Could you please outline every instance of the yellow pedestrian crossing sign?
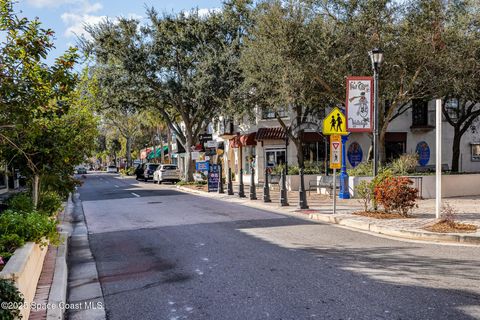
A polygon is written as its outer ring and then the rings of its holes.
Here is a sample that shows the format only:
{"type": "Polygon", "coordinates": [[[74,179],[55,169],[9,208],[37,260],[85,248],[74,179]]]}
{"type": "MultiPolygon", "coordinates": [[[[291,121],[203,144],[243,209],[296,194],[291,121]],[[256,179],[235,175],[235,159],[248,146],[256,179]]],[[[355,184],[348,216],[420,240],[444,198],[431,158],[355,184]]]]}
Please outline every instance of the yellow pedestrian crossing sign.
{"type": "Polygon", "coordinates": [[[343,113],[339,108],[335,107],[323,120],[323,135],[330,135],[334,134],[343,135],[347,135],[348,133],[346,129],[346,119],[343,113]]]}
{"type": "Polygon", "coordinates": [[[335,134],[330,136],[330,168],[333,169],[340,169],[341,167],[342,155],[342,147],[341,136],[337,134],[335,134]]]}

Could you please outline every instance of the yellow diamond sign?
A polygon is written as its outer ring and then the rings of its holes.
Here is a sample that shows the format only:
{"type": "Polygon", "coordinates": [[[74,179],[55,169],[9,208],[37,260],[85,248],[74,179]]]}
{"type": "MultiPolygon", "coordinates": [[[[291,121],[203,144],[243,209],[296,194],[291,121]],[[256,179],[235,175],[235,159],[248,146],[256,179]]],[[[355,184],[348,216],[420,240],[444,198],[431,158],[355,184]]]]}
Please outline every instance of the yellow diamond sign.
{"type": "Polygon", "coordinates": [[[323,134],[326,135],[338,134],[339,135],[347,135],[348,133],[346,129],[346,119],[343,113],[339,108],[335,107],[325,118],[323,121],[323,134]]]}

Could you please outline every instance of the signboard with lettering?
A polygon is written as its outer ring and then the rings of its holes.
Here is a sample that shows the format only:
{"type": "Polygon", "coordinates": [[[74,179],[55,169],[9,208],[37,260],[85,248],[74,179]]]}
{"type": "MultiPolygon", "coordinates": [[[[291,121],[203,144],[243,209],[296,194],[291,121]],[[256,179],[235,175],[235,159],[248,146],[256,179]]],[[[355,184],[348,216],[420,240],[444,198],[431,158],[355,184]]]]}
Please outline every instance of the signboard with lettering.
{"type": "Polygon", "coordinates": [[[416,147],[416,152],[418,155],[418,162],[420,166],[424,166],[427,165],[430,159],[430,149],[428,143],[424,141],[422,141],[418,143],[416,147]]]}
{"type": "Polygon", "coordinates": [[[207,161],[197,161],[195,164],[196,168],[196,171],[206,172],[209,171],[209,162],[207,161]]]}
{"type": "Polygon", "coordinates": [[[201,144],[202,144],[208,141],[212,140],[212,134],[199,134],[199,140],[201,144]]]}
{"type": "Polygon", "coordinates": [[[342,151],[341,152],[342,148],[341,136],[339,135],[331,135],[330,138],[330,168],[333,169],[340,169],[341,167],[342,151]]]}
{"type": "Polygon", "coordinates": [[[219,179],[220,173],[219,175],[220,167],[220,166],[216,164],[212,164],[209,169],[208,176],[208,192],[217,192],[218,190],[219,179]]]}
{"type": "Polygon", "coordinates": [[[352,167],[355,167],[362,162],[363,156],[363,152],[361,146],[358,142],[352,142],[348,148],[347,153],[347,157],[352,167]]]}
{"type": "Polygon", "coordinates": [[[373,107],[373,77],[348,77],[347,80],[346,108],[347,126],[347,130],[350,132],[371,132],[373,129],[372,119],[373,107]]]}
{"type": "Polygon", "coordinates": [[[346,129],[346,124],[345,117],[343,113],[339,108],[335,107],[323,120],[323,129],[322,131],[324,135],[334,135],[332,134],[341,135],[347,135],[348,133],[346,129]]]}

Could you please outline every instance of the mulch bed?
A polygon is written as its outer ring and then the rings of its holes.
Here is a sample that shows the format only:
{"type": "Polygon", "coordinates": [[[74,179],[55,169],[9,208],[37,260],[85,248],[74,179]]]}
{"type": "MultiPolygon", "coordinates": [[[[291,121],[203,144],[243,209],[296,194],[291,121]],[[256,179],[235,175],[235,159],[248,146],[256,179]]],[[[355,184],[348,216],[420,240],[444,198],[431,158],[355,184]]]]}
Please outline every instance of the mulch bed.
{"type": "Polygon", "coordinates": [[[208,192],[208,186],[206,185],[184,185],[182,186],[190,189],[203,191],[208,192]]]}
{"type": "Polygon", "coordinates": [[[412,216],[403,216],[399,214],[393,213],[387,213],[379,211],[363,211],[361,212],[353,212],[354,215],[358,215],[377,219],[405,219],[412,218],[412,216]]]}
{"type": "Polygon", "coordinates": [[[476,232],[477,228],[477,226],[471,224],[459,223],[458,222],[442,220],[428,227],[423,228],[428,231],[434,232],[445,233],[469,233],[476,232]]]}

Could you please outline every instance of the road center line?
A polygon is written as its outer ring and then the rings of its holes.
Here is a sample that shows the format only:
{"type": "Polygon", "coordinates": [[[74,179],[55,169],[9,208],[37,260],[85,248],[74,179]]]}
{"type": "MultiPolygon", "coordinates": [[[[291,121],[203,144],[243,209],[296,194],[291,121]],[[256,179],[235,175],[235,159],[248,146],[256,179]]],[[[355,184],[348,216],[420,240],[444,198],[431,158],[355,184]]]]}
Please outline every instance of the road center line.
{"type": "Polygon", "coordinates": [[[141,196],[137,194],[132,192],[131,194],[137,197],[139,197],[141,196]]]}

